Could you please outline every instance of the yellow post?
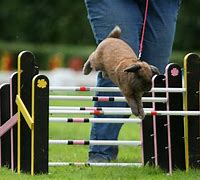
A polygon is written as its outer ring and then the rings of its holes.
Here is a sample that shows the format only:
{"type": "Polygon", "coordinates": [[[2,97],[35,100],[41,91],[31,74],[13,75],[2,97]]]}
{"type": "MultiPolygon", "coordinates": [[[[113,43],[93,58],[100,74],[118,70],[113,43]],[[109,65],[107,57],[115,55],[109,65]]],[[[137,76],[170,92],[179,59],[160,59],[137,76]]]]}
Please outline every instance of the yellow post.
{"type": "MultiPolygon", "coordinates": [[[[22,114],[25,120],[31,131],[31,175],[34,175],[34,97],[34,93],[33,91],[32,98],[32,118],[28,111],[21,98],[21,77],[22,67],[21,59],[23,54],[27,52],[25,50],[18,55],[18,81],[17,94],[16,101],[18,108],[18,146],[18,150],[17,159],[18,157],[17,170],[18,174],[20,174],[21,168],[21,131],[21,120],[20,118],[21,114],[22,114]]],[[[34,91],[34,88],[33,89],[34,91]]]]}
{"type": "Polygon", "coordinates": [[[33,128],[31,130],[31,174],[33,177],[34,173],[34,125],[33,128]]]}
{"type": "MultiPolygon", "coordinates": [[[[21,150],[20,149],[20,143],[21,145],[20,138],[20,120],[21,122],[20,115],[20,111],[18,107],[18,141],[17,150],[18,148],[17,157],[18,161],[17,162],[17,171],[19,175],[20,173],[20,168],[21,170],[20,163],[21,165],[20,158],[21,160],[20,154],[21,150]]],[[[17,80],[18,78],[18,82],[17,93],[20,98],[21,92],[21,59],[22,51],[18,56],[18,76],[17,80]]]]}
{"type": "MultiPolygon", "coordinates": [[[[184,133],[185,149],[185,160],[186,168],[186,172],[188,172],[189,168],[189,147],[188,142],[189,144],[188,139],[188,117],[186,114],[184,117],[184,133]]],[[[183,106],[184,104],[184,111],[187,111],[188,108],[187,95],[188,97],[187,92],[187,59],[190,54],[187,54],[184,58],[184,87],[186,90],[184,93],[183,106]]]]}
{"type": "Polygon", "coordinates": [[[31,130],[32,130],[34,123],[30,115],[23,102],[19,96],[18,94],[16,97],[16,103],[20,112],[21,112],[27,124],[31,130]]]}
{"type": "MultiPolygon", "coordinates": [[[[33,176],[34,174],[34,125],[31,131],[31,175],[33,176]]],[[[35,98],[34,100],[35,94],[35,84],[34,86],[35,82],[35,76],[32,81],[32,120],[34,124],[35,121],[34,112],[35,110],[34,108],[35,104],[35,100],[34,102],[35,98]]]]}

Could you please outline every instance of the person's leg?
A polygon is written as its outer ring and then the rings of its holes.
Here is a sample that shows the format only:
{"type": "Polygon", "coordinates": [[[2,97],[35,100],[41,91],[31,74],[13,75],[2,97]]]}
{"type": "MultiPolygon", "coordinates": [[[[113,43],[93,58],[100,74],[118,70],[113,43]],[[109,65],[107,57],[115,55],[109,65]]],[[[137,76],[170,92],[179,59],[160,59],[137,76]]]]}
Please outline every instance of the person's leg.
{"type": "MultiPolygon", "coordinates": [[[[97,44],[104,40],[114,27],[115,25],[119,25],[122,31],[121,38],[127,42],[138,54],[139,40],[139,36],[141,28],[142,20],[142,15],[138,7],[137,3],[133,0],[98,0],[85,0],[86,5],[88,12],[88,16],[97,44]]],[[[122,124],[106,124],[108,123],[103,124],[93,123],[92,126],[90,139],[95,140],[116,140],[122,124]]],[[[89,161],[97,160],[98,161],[109,161],[113,159],[116,159],[118,151],[118,146],[98,146],[90,146],[89,161]]],[[[107,106],[114,107],[126,107],[128,103],[110,102],[107,103],[103,102],[97,102],[94,106],[109,107],[107,106]]],[[[98,76],[97,86],[105,86],[110,87],[115,86],[110,80],[104,79],[100,73],[98,76]]],[[[98,96],[121,96],[121,93],[104,93],[100,92],[102,93],[97,93],[98,96]]],[[[114,117],[121,117],[119,116],[100,116],[105,118],[114,117]]]]}
{"type": "MultiPolygon", "coordinates": [[[[93,123],[92,126],[90,135],[90,139],[93,140],[117,140],[119,132],[121,128],[122,124],[104,123],[93,123]]],[[[102,162],[109,161],[115,159],[116,159],[118,152],[118,148],[117,146],[113,146],[91,145],[90,147],[89,156],[89,160],[90,162],[95,161],[99,161],[97,162],[104,161],[102,162]]],[[[95,107],[125,107],[128,105],[124,102],[95,102],[95,107]]],[[[100,87],[115,87],[115,86],[110,80],[106,80],[102,78],[102,73],[98,73],[98,82],[97,86],[100,87]]],[[[120,93],[106,92],[100,92],[95,94],[98,96],[121,96],[121,94],[120,93]]],[[[101,116],[94,116],[97,118],[123,118],[126,116],[103,115],[99,115],[101,116]]]]}
{"type": "Polygon", "coordinates": [[[99,44],[102,40],[106,38],[116,25],[119,25],[122,31],[121,37],[120,38],[127,42],[135,51],[137,55],[139,48],[139,41],[140,35],[143,19],[143,13],[142,15],[141,10],[138,6],[137,0],[114,0],[116,1],[110,0],[85,0],[86,7],[88,12],[88,18],[91,25],[96,43],[99,44]]]}
{"type": "Polygon", "coordinates": [[[143,59],[156,66],[160,69],[161,72],[164,72],[164,70],[169,60],[171,54],[174,37],[175,33],[176,23],[178,12],[181,0],[150,0],[149,2],[149,6],[147,18],[147,23],[145,32],[145,36],[143,49],[142,58],[143,59]]]}

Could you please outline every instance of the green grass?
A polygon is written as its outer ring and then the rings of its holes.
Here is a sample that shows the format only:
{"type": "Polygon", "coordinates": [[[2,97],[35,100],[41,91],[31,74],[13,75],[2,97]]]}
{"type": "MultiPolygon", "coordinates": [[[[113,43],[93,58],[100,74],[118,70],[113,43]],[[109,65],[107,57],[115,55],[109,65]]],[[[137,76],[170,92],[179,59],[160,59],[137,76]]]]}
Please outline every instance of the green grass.
{"type": "MultiPolygon", "coordinates": [[[[157,168],[149,167],[108,167],[82,167],[69,166],[65,167],[49,167],[49,174],[37,175],[32,177],[28,174],[21,173],[21,175],[12,172],[6,168],[0,168],[0,179],[2,180],[17,179],[21,180],[22,179],[45,179],[84,179],[123,179],[143,179],[147,180],[156,179],[162,180],[163,179],[178,179],[180,180],[185,179],[189,180],[196,179],[200,179],[200,171],[195,169],[191,170],[187,173],[184,171],[176,170],[171,177],[161,170],[157,168]]],[[[77,124],[50,123],[49,139],[84,139],[88,141],[91,124],[77,124]]],[[[88,146],[78,146],[56,145],[50,145],[49,150],[49,161],[52,162],[58,161],[71,162],[86,162],[87,158],[88,146]]],[[[141,162],[141,147],[120,146],[118,158],[115,162],[141,162]]],[[[140,140],[140,125],[131,123],[123,125],[119,135],[119,140],[140,140]]],[[[58,102],[54,101],[49,103],[52,105],[59,105],[82,106],[92,106],[92,102],[88,103],[87,101],[68,102],[68,103],[61,101],[58,102]]],[[[83,94],[88,95],[88,92],[83,94]]],[[[69,115],[70,117],[73,115],[69,115]]]]}
{"type": "Polygon", "coordinates": [[[0,179],[3,180],[39,180],[43,179],[44,180],[49,179],[64,180],[62,179],[73,180],[86,180],[90,179],[107,180],[127,180],[125,179],[134,180],[164,180],[168,179],[173,180],[194,180],[194,179],[198,180],[200,176],[199,170],[191,170],[187,173],[183,171],[178,170],[174,172],[172,176],[168,175],[159,169],[156,169],[152,167],[144,167],[140,168],[134,167],[75,167],[71,166],[69,167],[62,167],[50,168],[50,172],[48,175],[42,174],[44,175],[36,175],[33,177],[27,174],[23,174],[19,175],[15,173],[13,173],[9,170],[5,168],[1,168],[0,171],[0,179]]]}

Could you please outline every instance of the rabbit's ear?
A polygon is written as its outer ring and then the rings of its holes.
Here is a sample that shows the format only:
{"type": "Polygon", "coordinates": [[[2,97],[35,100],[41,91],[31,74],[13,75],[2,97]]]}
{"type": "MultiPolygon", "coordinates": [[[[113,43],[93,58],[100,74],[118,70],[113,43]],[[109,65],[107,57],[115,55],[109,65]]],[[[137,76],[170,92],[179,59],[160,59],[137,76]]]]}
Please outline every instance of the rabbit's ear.
{"type": "Polygon", "coordinates": [[[152,75],[160,75],[160,72],[158,68],[152,65],[150,65],[152,73],[154,74],[152,75]]]}
{"type": "Polygon", "coordinates": [[[141,66],[138,64],[134,64],[136,65],[133,65],[129,67],[128,66],[125,70],[124,68],[124,72],[129,72],[136,73],[140,68],[141,70],[141,66]]]}

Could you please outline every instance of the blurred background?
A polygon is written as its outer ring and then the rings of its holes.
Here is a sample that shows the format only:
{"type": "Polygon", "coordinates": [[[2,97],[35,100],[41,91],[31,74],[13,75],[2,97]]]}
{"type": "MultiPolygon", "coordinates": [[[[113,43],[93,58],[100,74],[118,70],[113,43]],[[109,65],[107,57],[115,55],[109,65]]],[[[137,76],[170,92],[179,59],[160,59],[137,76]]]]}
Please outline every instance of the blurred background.
{"type": "MultiPolygon", "coordinates": [[[[61,0],[57,1],[53,0],[14,0],[10,1],[6,0],[1,0],[0,3],[0,83],[4,82],[9,75],[9,73],[16,69],[16,60],[19,53],[24,50],[30,50],[35,54],[37,63],[38,63],[41,70],[47,71],[52,78],[57,79],[56,74],[61,78],[68,68],[70,77],[70,73],[74,75],[79,74],[83,64],[87,57],[95,48],[95,42],[93,36],[87,17],[86,9],[83,0],[71,1],[61,0]],[[59,68],[62,71],[58,71],[59,68]]],[[[192,0],[188,1],[184,0],[182,3],[177,24],[177,27],[173,51],[170,61],[178,63],[182,66],[182,61],[185,54],[189,52],[200,52],[200,42],[199,38],[200,28],[200,13],[199,9],[200,5],[200,0],[192,0]]],[[[89,82],[89,79],[94,83],[94,78],[91,74],[92,79],[85,77],[89,82]]],[[[68,76],[66,73],[64,77],[68,76]]],[[[67,81],[65,78],[63,82],[67,81]]]]}

